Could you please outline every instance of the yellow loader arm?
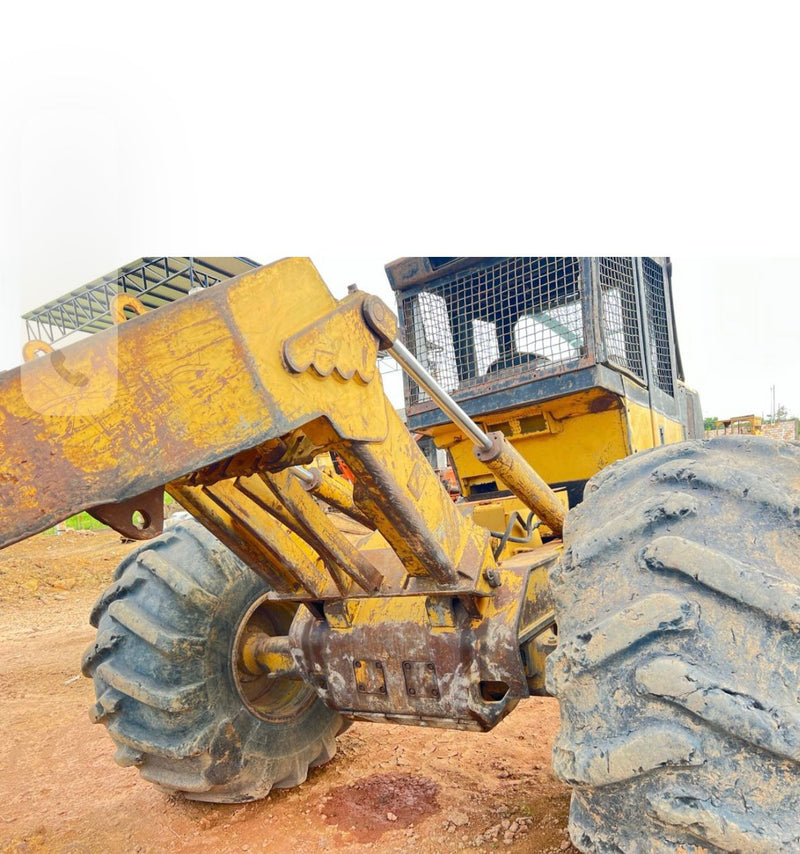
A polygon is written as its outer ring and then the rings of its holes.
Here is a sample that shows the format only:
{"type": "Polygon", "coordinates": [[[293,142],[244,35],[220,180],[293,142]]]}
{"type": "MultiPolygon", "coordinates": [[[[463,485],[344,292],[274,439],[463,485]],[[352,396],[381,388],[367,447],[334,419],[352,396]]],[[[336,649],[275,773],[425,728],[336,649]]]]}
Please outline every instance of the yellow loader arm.
{"type": "Polygon", "coordinates": [[[493,567],[487,533],[460,516],[384,395],[376,364],[379,346],[390,346],[397,332],[394,316],[379,299],[356,291],[337,304],[308,259],[289,259],[262,268],[161,310],[142,316],[26,364],[0,377],[0,430],[4,470],[0,478],[0,504],[4,509],[0,546],[15,542],[86,508],[128,536],[145,539],[159,533],[163,485],[281,591],[305,590],[316,599],[339,597],[353,583],[370,593],[382,585],[382,576],[316,513],[315,545],[324,547],[331,575],[321,572],[291,541],[274,515],[299,527],[317,505],[285,469],[333,447],[341,453],[358,478],[357,504],[393,547],[416,589],[436,584],[470,592],[489,591],[481,571],[493,567]]]}
{"type": "MultiPolygon", "coordinates": [[[[532,644],[553,623],[545,580],[554,549],[501,569],[493,555],[491,535],[454,504],[384,394],[377,366],[378,349],[400,348],[395,316],[378,298],[356,291],[336,302],[308,259],[288,259],[262,268],[38,358],[0,377],[0,430],[4,468],[0,475],[1,545],[13,543],[84,509],[127,536],[146,540],[161,533],[164,488],[268,584],[270,601],[303,602],[288,636],[269,637],[259,630],[240,643],[240,660],[271,675],[309,680],[327,705],[363,719],[395,719],[420,724],[420,689],[427,718],[441,725],[488,729],[533,688],[542,688],[544,656],[532,644]],[[351,515],[377,530],[357,546],[332,524],[296,468],[331,449],[340,454],[356,477],[351,515]],[[412,681],[410,693],[377,688],[385,672],[402,663],[412,681]],[[416,659],[425,672],[472,674],[432,688],[431,675],[415,683],[416,659]],[[358,689],[341,675],[353,670],[353,660],[363,663],[358,689]],[[370,661],[386,662],[372,674],[370,661]]],[[[498,433],[487,437],[473,424],[481,455],[523,498],[533,482],[531,503],[556,530],[564,508],[498,433]]],[[[317,494],[341,509],[341,501],[322,490],[317,494]]]]}

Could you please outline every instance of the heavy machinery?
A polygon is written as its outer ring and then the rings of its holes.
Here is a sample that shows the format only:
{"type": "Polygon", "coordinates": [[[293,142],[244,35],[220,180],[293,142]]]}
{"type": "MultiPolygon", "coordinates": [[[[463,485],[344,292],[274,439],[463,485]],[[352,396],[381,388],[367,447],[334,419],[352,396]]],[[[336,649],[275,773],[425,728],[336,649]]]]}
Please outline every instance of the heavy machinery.
{"type": "Polygon", "coordinates": [[[126,557],[90,617],[99,634],[82,662],[97,691],[91,719],[104,723],[117,746],[116,760],[162,788],[200,800],[234,802],[263,797],[272,786],[295,786],[336,751],[336,735],[352,720],[488,731],[529,694],[549,692],[559,697],[563,725],[553,754],[556,772],[573,785],[571,839],[582,851],[800,851],[800,643],[800,448],[747,435],[698,442],[702,422],[696,395],[683,384],[671,307],[669,261],[661,258],[413,258],[388,265],[404,336],[385,303],[356,289],[337,302],[307,259],[282,260],[131,320],[0,376],[2,544],[14,542],[85,508],[126,536],[150,540],[126,557]],[[387,351],[405,368],[408,424],[448,451],[465,500],[454,504],[383,392],[376,360],[387,351]],[[354,476],[353,492],[308,464],[332,451],[354,476]],[[160,533],[164,488],[197,519],[160,533]],[[320,500],[353,519],[346,531],[321,509],[320,500]]]}

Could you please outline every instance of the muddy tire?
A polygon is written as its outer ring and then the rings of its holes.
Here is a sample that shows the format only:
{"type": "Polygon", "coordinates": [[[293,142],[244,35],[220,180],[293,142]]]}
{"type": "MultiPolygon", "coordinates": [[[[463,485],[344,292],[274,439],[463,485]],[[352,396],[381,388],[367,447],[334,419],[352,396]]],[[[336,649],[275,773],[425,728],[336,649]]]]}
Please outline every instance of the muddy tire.
{"type": "Polygon", "coordinates": [[[265,797],[272,787],[291,787],[304,782],[309,768],[324,763],[336,753],[336,734],[343,729],[343,719],[324,705],[303,681],[249,676],[237,667],[235,651],[245,624],[275,634],[286,634],[297,606],[266,601],[267,585],[196,522],[185,522],[130,554],[116,571],[114,583],[99,597],[90,619],[98,631],[96,641],[84,654],[83,673],[93,679],[97,701],[90,711],[93,721],[104,723],[117,746],[115,759],[121,766],[137,765],[142,777],[165,790],[182,793],[189,799],[218,802],[241,802],[265,797]]]}
{"type": "Polygon", "coordinates": [[[800,852],[800,444],[734,436],[663,447],[620,462],[599,473],[588,485],[585,502],[568,515],[563,560],[552,576],[560,643],[548,661],[547,685],[561,703],[561,730],[553,750],[556,774],[573,785],[569,829],[573,842],[582,852],[800,852]]]}

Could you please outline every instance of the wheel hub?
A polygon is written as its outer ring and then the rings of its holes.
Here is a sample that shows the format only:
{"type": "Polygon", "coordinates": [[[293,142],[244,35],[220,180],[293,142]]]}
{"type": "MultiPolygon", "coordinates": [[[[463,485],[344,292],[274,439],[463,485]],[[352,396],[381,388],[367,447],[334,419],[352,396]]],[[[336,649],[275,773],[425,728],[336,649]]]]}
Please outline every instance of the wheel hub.
{"type": "Polygon", "coordinates": [[[297,716],[314,701],[316,694],[288,665],[288,644],[283,643],[298,607],[290,603],[272,601],[265,595],[255,601],[246,612],[237,629],[232,650],[232,671],[237,692],[245,705],[255,716],[270,722],[287,721],[297,716]]]}

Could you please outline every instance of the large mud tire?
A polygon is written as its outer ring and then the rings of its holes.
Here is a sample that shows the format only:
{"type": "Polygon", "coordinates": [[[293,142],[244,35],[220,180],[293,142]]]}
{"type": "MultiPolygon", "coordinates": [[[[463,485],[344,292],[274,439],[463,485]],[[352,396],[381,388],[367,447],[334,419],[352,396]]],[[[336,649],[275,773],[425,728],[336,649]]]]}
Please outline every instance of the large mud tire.
{"type": "Polygon", "coordinates": [[[331,759],[336,750],[336,736],[344,727],[344,720],[320,701],[310,687],[297,680],[252,678],[237,667],[235,649],[245,622],[273,634],[286,634],[296,606],[265,601],[268,586],[199,524],[187,521],[131,553],[117,569],[114,582],[99,598],[90,618],[97,630],[97,640],[84,654],[83,673],[93,679],[97,701],[90,711],[93,721],[104,723],[117,746],[115,761],[124,766],[137,765],[142,777],[167,791],[183,793],[189,799],[217,802],[241,802],[265,797],[272,787],[291,787],[304,782],[309,768],[331,759]]]}
{"type": "Polygon", "coordinates": [[[663,447],[620,462],[599,473],[588,485],[586,500],[568,516],[563,559],[552,575],[560,643],[548,661],[548,689],[560,699],[562,728],[554,748],[554,768],[560,777],[573,785],[569,830],[574,844],[583,852],[800,852],[800,445],[755,437],[730,437],[663,447]]]}

